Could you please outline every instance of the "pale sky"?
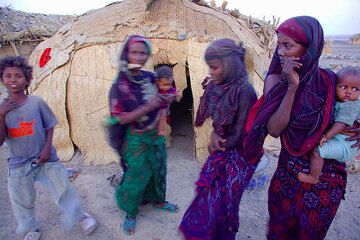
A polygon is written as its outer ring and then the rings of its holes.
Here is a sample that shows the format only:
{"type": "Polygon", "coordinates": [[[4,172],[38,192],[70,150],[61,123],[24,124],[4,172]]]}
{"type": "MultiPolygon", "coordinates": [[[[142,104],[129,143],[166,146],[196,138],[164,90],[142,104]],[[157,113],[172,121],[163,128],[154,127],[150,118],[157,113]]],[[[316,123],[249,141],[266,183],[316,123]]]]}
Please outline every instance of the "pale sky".
{"type": "MultiPolygon", "coordinates": [[[[352,35],[360,32],[360,0],[228,0],[228,9],[232,9],[237,8],[242,14],[249,15],[262,19],[264,15],[269,21],[273,15],[280,18],[280,22],[294,16],[305,15],[309,15],[318,19],[324,28],[325,35],[352,35]]],[[[114,1],[110,0],[20,0],[0,0],[0,6],[11,6],[12,9],[28,12],[50,14],[81,14],[92,9],[100,8],[114,1]]],[[[220,6],[223,0],[216,0],[216,3],[220,6]]]]}

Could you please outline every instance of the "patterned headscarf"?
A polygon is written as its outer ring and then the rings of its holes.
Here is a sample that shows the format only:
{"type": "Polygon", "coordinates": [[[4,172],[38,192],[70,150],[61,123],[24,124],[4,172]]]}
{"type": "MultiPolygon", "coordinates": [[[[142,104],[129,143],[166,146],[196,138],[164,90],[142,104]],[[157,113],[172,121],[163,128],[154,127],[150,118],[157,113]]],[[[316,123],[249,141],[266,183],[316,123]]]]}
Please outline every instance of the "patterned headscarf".
{"type": "Polygon", "coordinates": [[[223,73],[222,71],[223,81],[221,84],[215,84],[214,81],[210,81],[206,87],[204,94],[200,99],[200,103],[195,122],[195,126],[201,126],[208,117],[212,117],[214,130],[221,136],[225,138],[230,134],[234,127],[237,128],[242,128],[245,126],[233,126],[234,120],[237,116],[236,114],[241,111],[240,100],[241,93],[245,90],[248,84],[248,78],[246,69],[244,65],[244,58],[245,50],[241,45],[237,45],[232,39],[220,39],[213,42],[207,49],[205,55],[205,60],[220,59],[222,63],[223,73]]]}
{"type": "MultiPolygon", "coordinates": [[[[291,38],[296,42],[305,46],[307,50],[305,54],[300,58],[300,61],[303,65],[299,72],[299,74],[301,81],[311,79],[316,71],[318,70],[318,65],[319,61],[324,45],[324,35],[323,30],[319,22],[315,18],[307,16],[301,16],[288,19],[280,25],[276,31],[277,33],[281,32],[291,38]]],[[[280,62],[280,58],[278,54],[278,47],[277,47],[273,56],[273,58],[269,68],[268,75],[275,74],[280,74],[282,70],[280,62]]]]}
{"type": "MultiPolygon", "coordinates": [[[[137,35],[130,35],[124,44],[120,57],[120,71],[112,87],[109,95],[110,107],[110,111],[114,113],[117,111],[130,112],[137,108],[150,98],[156,95],[157,91],[155,83],[155,76],[151,72],[141,71],[140,76],[133,76],[128,68],[128,51],[130,45],[136,42],[140,42],[144,43],[150,57],[151,51],[150,42],[147,38],[137,35]]],[[[149,125],[154,123],[157,115],[157,110],[149,113],[140,120],[133,124],[139,129],[144,129],[149,125]]]]}
{"type": "Polygon", "coordinates": [[[139,42],[144,43],[146,47],[148,55],[149,56],[151,55],[152,51],[150,41],[146,38],[142,36],[138,35],[130,35],[126,40],[123,47],[122,51],[120,55],[120,69],[122,72],[126,72],[129,70],[127,69],[128,63],[128,54],[129,46],[134,43],[139,42]]]}
{"type": "MultiPolygon", "coordinates": [[[[318,68],[319,59],[324,45],[323,31],[321,25],[315,18],[307,16],[302,16],[289,19],[280,25],[277,31],[283,33],[291,38],[295,41],[302,44],[306,47],[306,53],[299,59],[303,65],[298,72],[300,79],[300,83],[297,90],[288,125],[284,130],[281,135],[282,146],[291,154],[295,156],[301,156],[310,151],[316,144],[318,140],[331,121],[331,116],[334,103],[334,89],[336,76],[333,72],[318,68]]],[[[287,81],[284,80],[277,83],[270,91],[267,95],[262,97],[256,105],[258,107],[255,119],[249,119],[251,127],[245,142],[245,147],[246,151],[245,156],[249,161],[258,161],[262,154],[262,147],[264,140],[268,133],[266,125],[270,118],[280,105],[287,91],[288,85],[287,81]]],[[[282,70],[277,48],[276,49],[269,68],[268,75],[277,74],[281,74],[282,70]]]]}

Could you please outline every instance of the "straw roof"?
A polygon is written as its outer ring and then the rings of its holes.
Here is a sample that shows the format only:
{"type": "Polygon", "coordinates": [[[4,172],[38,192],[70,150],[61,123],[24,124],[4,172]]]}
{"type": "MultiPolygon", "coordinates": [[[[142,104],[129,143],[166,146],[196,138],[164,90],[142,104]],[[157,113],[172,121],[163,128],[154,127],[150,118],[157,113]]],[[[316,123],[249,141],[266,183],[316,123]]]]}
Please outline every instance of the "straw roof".
{"type": "MultiPolygon", "coordinates": [[[[33,94],[43,96],[58,117],[59,121],[54,138],[60,158],[66,160],[71,159],[75,146],[85,155],[87,163],[106,164],[117,160],[115,155],[107,144],[102,123],[108,112],[107,105],[108,93],[119,66],[118,56],[123,43],[128,35],[133,34],[144,35],[150,39],[153,49],[153,55],[145,65],[145,69],[151,69],[159,63],[166,63],[174,66],[174,77],[177,87],[181,92],[186,86],[186,68],[188,67],[191,80],[191,85],[194,101],[194,113],[198,106],[200,97],[203,92],[200,84],[208,72],[203,56],[205,49],[212,40],[223,37],[227,37],[244,43],[247,48],[248,55],[246,61],[251,80],[258,92],[262,92],[264,74],[269,64],[275,37],[274,26],[277,22],[270,23],[239,15],[235,16],[217,7],[201,6],[186,0],[125,0],[121,2],[116,2],[105,7],[89,11],[64,25],[53,37],[40,43],[30,57],[30,61],[34,66],[34,80],[30,89],[33,94]],[[51,48],[51,60],[43,67],[38,67],[38,61],[46,48],[51,48]]],[[[211,125],[208,120],[203,127],[194,129],[195,133],[195,143],[194,150],[198,159],[203,160],[207,153],[207,144],[211,130],[211,125]]]]}
{"type": "Polygon", "coordinates": [[[8,7],[0,7],[0,44],[12,41],[41,41],[49,37],[53,36],[58,30],[61,26],[75,18],[77,16],[61,15],[52,15],[42,14],[28,13],[14,10],[8,7]]]}

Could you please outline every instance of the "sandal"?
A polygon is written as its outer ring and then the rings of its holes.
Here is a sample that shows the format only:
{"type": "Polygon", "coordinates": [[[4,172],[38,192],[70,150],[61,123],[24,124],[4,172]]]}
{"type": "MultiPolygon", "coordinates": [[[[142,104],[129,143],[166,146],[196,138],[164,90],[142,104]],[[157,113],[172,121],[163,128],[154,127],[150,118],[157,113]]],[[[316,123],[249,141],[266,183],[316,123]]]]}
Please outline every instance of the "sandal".
{"type": "Polygon", "coordinates": [[[348,168],[348,172],[352,173],[356,172],[360,170],[360,161],[354,160],[356,161],[354,161],[348,165],[347,170],[348,168]]]}
{"type": "Polygon", "coordinates": [[[135,234],[135,230],[136,222],[135,218],[129,217],[131,216],[126,216],[124,220],[123,227],[124,232],[128,235],[132,235],[135,234]]]}
{"type": "Polygon", "coordinates": [[[68,172],[68,174],[69,182],[73,182],[75,179],[75,178],[79,176],[81,172],[81,169],[76,167],[65,167],[65,168],[68,172]]]}
{"type": "Polygon", "coordinates": [[[24,240],[40,240],[41,236],[41,232],[37,230],[35,231],[30,231],[26,233],[24,240]]]}
{"type": "Polygon", "coordinates": [[[179,208],[177,204],[173,204],[169,202],[166,201],[165,203],[155,203],[154,202],[153,207],[160,210],[163,210],[171,212],[179,212],[179,208]]]}
{"type": "Polygon", "coordinates": [[[246,188],[246,190],[251,191],[255,189],[257,185],[257,184],[256,180],[253,178],[252,178],[246,188]]]}
{"type": "Polygon", "coordinates": [[[123,174],[121,173],[116,173],[106,179],[109,181],[111,186],[115,186],[119,185],[122,181],[123,174]]]}
{"type": "Polygon", "coordinates": [[[267,182],[269,181],[269,177],[267,175],[263,174],[261,175],[260,175],[258,179],[257,186],[259,188],[263,188],[265,187],[267,182]]]}

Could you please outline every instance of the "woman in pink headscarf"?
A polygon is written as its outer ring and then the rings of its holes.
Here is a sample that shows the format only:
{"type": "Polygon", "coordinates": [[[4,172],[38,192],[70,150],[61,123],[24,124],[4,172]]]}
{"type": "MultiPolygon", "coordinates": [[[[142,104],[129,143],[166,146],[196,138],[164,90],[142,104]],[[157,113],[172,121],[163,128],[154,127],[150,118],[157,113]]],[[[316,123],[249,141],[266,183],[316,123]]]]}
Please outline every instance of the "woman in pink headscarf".
{"type": "Polygon", "coordinates": [[[282,146],[277,168],[270,184],[268,204],[270,218],[267,238],[276,240],[291,239],[324,239],[341,201],[344,197],[347,176],[345,168],[345,164],[331,159],[327,159],[318,184],[301,183],[297,178],[299,171],[308,172],[310,165],[309,159],[311,151],[317,144],[324,131],[333,124],[333,113],[335,101],[335,84],[336,76],[332,71],[319,68],[318,64],[324,44],[323,31],[319,22],[314,18],[306,16],[290,18],[282,23],[277,30],[278,44],[271,63],[264,87],[264,94],[257,103],[248,122],[249,131],[245,143],[245,151],[244,156],[249,162],[257,163],[263,153],[262,148],[265,137],[269,134],[275,137],[280,137],[282,146]]]}

